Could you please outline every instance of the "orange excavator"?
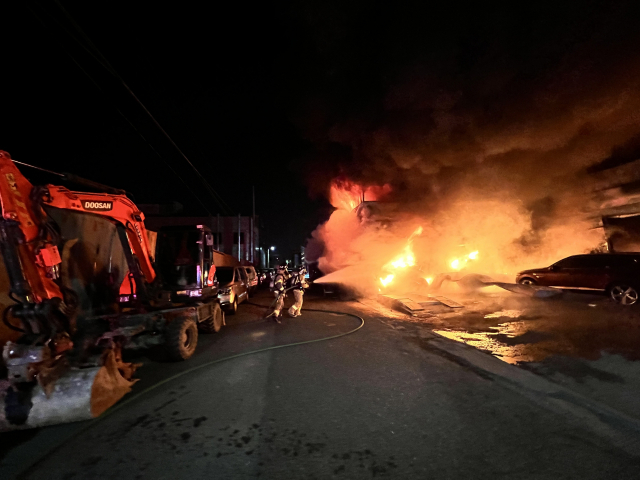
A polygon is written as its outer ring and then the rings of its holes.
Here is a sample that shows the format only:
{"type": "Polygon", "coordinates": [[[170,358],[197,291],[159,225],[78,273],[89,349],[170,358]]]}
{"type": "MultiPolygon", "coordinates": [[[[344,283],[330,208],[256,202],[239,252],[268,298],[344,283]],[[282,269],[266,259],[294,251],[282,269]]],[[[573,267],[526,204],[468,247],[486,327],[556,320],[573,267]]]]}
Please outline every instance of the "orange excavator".
{"type": "Polygon", "coordinates": [[[122,361],[122,349],[162,345],[168,357],[174,360],[186,360],[194,353],[199,332],[218,332],[225,321],[217,297],[212,234],[204,227],[167,231],[155,236],[145,228],[143,214],[121,190],[108,193],[84,193],[53,185],[33,186],[20,172],[7,152],[0,151],[0,251],[10,286],[9,298],[15,303],[4,309],[2,320],[7,327],[19,334],[19,338],[4,345],[2,356],[8,378],[0,380],[0,431],[41,426],[90,418],[100,415],[130,390],[136,365],[122,361]],[[162,255],[155,259],[155,250],[162,255]]]}

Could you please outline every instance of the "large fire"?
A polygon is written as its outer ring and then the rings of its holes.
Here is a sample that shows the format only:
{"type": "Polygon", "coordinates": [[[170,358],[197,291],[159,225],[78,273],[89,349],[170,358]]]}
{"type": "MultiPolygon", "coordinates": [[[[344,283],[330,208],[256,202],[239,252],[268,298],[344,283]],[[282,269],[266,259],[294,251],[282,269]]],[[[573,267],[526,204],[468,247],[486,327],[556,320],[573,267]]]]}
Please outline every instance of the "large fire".
{"type": "Polygon", "coordinates": [[[330,188],[330,203],[336,208],[344,210],[352,211],[363,201],[374,201],[379,200],[389,193],[391,189],[390,185],[386,184],[381,186],[374,185],[365,187],[346,179],[336,179],[332,181],[330,188]]]}
{"type": "MultiPolygon", "coordinates": [[[[416,264],[416,258],[413,249],[413,238],[422,234],[424,228],[418,227],[410,236],[404,248],[403,254],[386,264],[382,269],[386,272],[395,272],[399,269],[404,269],[408,267],[414,267],[416,264]]],[[[464,269],[470,261],[477,260],[480,252],[476,250],[465,255],[451,260],[448,266],[455,271],[459,271],[464,269]]],[[[380,282],[383,287],[389,286],[396,277],[394,273],[389,273],[384,277],[380,277],[380,282]]],[[[429,286],[434,281],[432,276],[423,277],[429,286]]]]}
{"type": "Polygon", "coordinates": [[[421,204],[414,203],[402,209],[399,204],[380,201],[390,196],[391,189],[388,185],[364,186],[343,178],[334,180],[330,187],[331,202],[336,209],[328,221],[316,229],[308,245],[308,258],[317,260],[319,269],[328,276],[325,280],[319,279],[318,283],[342,283],[365,295],[380,291],[417,292],[423,288],[440,289],[443,277],[460,278],[470,274],[483,274],[500,281],[512,281],[519,270],[547,265],[570,254],[585,253],[585,249],[597,246],[601,235],[584,227],[584,223],[562,224],[552,223],[534,238],[531,213],[520,203],[511,199],[488,199],[471,195],[451,199],[445,204],[437,201],[421,204]],[[378,201],[366,218],[354,214],[354,210],[363,201],[378,201]]]}

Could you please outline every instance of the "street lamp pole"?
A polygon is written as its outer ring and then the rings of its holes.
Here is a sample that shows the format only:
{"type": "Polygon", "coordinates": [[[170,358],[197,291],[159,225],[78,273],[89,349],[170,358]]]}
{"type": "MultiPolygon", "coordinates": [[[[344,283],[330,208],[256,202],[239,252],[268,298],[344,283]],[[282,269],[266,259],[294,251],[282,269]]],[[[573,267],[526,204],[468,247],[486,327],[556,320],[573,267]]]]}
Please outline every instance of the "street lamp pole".
{"type": "Polygon", "coordinates": [[[269,256],[269,252],[271,251],[275,251],[276,247],[274,246],[272,246],[267,249],[267,260],[268,258],[267,264],[268,262],[267,268],[270,268],[269,256]]]}

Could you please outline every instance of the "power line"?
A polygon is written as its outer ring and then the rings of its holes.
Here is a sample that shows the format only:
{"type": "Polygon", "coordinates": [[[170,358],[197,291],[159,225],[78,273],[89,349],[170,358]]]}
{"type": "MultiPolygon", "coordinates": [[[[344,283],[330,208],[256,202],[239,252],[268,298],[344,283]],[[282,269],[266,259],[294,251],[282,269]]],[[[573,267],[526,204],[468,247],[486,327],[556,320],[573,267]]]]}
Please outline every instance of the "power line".
{"type": "MultiPolygon", "coordinates": [[[[210,216],[211,213],[205,204],[190,186],[158,151],[153,145],[142,133],[122,110],[115,105],[112,105],[115,109],[129,125],[140,137],[148,146],[164,163],[188,190],[206,211],[210,216]]],[[[110,70],[109,66],[104,64],[95,54],[88,49],[70,32],[55,18],[46,12],[51,20],[57,24],[59,28],[69,35],[72,38],[89,54],[106,69],[110,70]]],[[[107,96],[107,94],[103,88],[69,51],[62,44],[62,47],[73,62],[89,79],[97,89],[107,96]]],[[[29,6],[30,10],[35,17],[42,23],[45,28],[47,27],[46,22],[29,6]]]]}
{"type": "MultiPolygon", "coordinates": [[[[221,210],[227,214],[232,211],[205,178],[159,123],[138,97],[134,93],[114,68],[61,4],[56,0],[55,4],[76,32],[81,38],[77,36],[58,21],[55,17],[45,10],[50,19],[75,42],[120,83],[161,133],[171,144],[177,152],[191,167],[221,210]]],[[[165,164],[171,171],[187,188],[208,213],[210,216],[211,213],[205,204],[189,185],[157,150],[121,109],[115,106],[117,111],[146,143],[157,156],[162,159],[165,164]]],[[[104,89],[93,77],[74,57],[65,47],[65,50],[72,60],[102,93],[107,95],[104,89]]],[[[42,24],[47,25],[30,6],[31,11],[42,24]]]]}
{"type": "Polygon", "coordinates": [[[22,165],[35,169],[40,170],[46,172],[50,174],[56,175],[64,178],[65,176],[66,175],[57,172],[40,167],[32,165],[13,159],[11,159],[13,162],[22,165]]]}
{"type": "MultiPolygon", "coordinates": [[[[171,137],[164,129],[142,102],[135,94],[124,80],[101,52],[70,15],[59,1],[55,0],[56,4],[76,30],[85,40],[91,49],[99,59],[100,63],[114,76],[121,82],[124,87],[149,117],[155,125],[169,141],[180,155],[191,167],[196,173],[217,202],[222,201],[228,209],[228,207],[206,179],[178,146],[171,137]]],[[[77,41],[79,41],[73,37],[77,41]]]]}

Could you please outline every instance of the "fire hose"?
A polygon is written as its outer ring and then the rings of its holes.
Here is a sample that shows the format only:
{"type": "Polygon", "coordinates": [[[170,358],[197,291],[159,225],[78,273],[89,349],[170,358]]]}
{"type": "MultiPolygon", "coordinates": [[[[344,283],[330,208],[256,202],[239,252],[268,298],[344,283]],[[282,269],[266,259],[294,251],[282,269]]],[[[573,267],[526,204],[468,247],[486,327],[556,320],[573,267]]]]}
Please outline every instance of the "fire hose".
{"type": "MultiPolygon", "coordinates": [[[[191,368],[160,381],[135,394],[126,400],[114,406],[98,417],[88,421],[85,427],[73,432],[67,436],[59,443],[46,452],[32,463],[21,470],[17,478],[23,478],[27,475],[38,465],[65,445],[70,440],[94,427],[100,422],[112,414],[122,409],[129,404],[161,386],[194,372],[210,366],[243,357],[274,350],[328,341],[349,335],[361,329],[365,324],[364,318],[351,313],[337,311],[318,309],[305,309],[306,312],[314,312],[348,316],[358,319],[361,323],[355,328],[349,331],[321,338],[272,346],[233,355],[210,361],[200,365],[191,368]]],[[[270,308],[274,305],[268,306],[247,302],[248,304],[265,308],[270,308]]]]}

